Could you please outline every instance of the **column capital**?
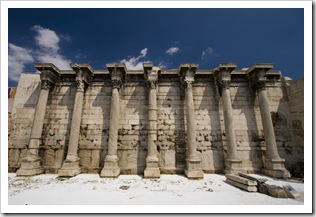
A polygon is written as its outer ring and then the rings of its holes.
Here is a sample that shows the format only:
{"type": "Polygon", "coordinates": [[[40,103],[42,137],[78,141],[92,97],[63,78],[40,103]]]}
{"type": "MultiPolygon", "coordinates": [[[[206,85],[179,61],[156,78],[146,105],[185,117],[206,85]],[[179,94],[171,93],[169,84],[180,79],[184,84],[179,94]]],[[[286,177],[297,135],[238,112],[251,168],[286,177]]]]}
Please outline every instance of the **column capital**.
{"type": "Polygon", "coordinates": [[[230,85],[231,77],[231,72],[235,69],[237,65],[234,63],[222,63],[216,68],[214,72],[215,82],[216,82],[221,94],[221,90],[225,89],[229,89],[230,85]]]}
{"type": "Polygon", "coordinates": [[[267,72],[271,69],[273,68],[273,64],[254,64],[253,66],[248,69],[246,73],[247,73],[248,79],[252,87],[255,91],[260,91],[265,89],[265,84],[267,80],[267,72]]]}
{"type": "Polygon", "coordinates": [[[181,82],[185,88],[191,88],[194,81],[194,77],[198,67],[198,64],[192,63],[185,63],[187,64],[182,64],[180,65],[178,75],[180,76],[181,82]]]}
{"type": "Polygon", "coordinates": [[[152,63],[143,63],[144,77],[147,81],[148,86],[150,89],[154,89],[157,88],[158,78],[161,72],[161,68],[159,67],[153,67],[152,63]]]}
{"type": "Polygon", "coordinates": [[[94,75],[94,71],[92,67],[90,65],[86,64],[70,64],[70,66],[75,72],[77,84],[79,82],[77,81],[82,81],[89,86],[92,80],[94,75]]]}
{"type": "Polygon", "coordinates": [[[106,64],[106,66],[111,76],[111,77],[113,88],[119,89],[121,86],[123,82],[127,71],[124,63],[120,63],[116,64],[117,63],[113,63],[109,64],[106,64]]]}

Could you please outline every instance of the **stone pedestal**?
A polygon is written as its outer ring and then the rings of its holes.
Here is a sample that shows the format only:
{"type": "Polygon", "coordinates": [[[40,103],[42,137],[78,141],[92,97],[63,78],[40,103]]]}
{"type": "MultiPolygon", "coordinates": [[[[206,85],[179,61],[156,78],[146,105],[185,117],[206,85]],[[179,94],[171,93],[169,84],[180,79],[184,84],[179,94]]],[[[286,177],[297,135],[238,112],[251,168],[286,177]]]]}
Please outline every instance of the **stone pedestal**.
{"type": "Polygon", "coordinates": [[[102,171],[101,172],[100,176],[103,177],[110,177],[114,178],[119,176],[120,172],[120,167],[119,169],[118,162],[119,158],[117,156],[113,156],[107,155],[104,163],[104,167],[102,171]]]}
{"type": "Polygon", "coordinates": [[[184,171],[185,174],[188,178],[193,179],[203,179],[204,177],[204,173],[201,168],[201,159],[197,157],[190,157],[186,159],[186,169],[184,171]]]}
{"type": "Polygon", "coordinates": [[[192,84],[194,80],[195,71],[197,70],[197,64],[184,64],[180,66],[180,72],[179,72],[182,77],[182,81],[185,89],[185,99],[186,117],[187,131],[186,129],[187,137],[187,153],[185,174],[188,178],[197,179],[204,177],[204,173],[202,170],[201,159],[197,156],[196,139],[196,127],[194,111],[194,104],[193,97],[192,84]]]}
{"type": "Polygon", "coordinates": [[[160,171],[158,165],[157,148],[156,144],[157,140],[157,88],[158,72],[153,70],[146,71],[147,75],[149,89],[148,110],[148,151],[146,161],[146,168],[144,172],[144,178],[160,178],[160,171]]]}
{"type": "Polygon", "coordinates": [[[40,174],[44,172],[44,170],[41,165],[41,159],[40,157],[35,155],[32,155],[22,159],[21,167],[17,170],[16,175],[19,176],[31,176],[40,174]]]}

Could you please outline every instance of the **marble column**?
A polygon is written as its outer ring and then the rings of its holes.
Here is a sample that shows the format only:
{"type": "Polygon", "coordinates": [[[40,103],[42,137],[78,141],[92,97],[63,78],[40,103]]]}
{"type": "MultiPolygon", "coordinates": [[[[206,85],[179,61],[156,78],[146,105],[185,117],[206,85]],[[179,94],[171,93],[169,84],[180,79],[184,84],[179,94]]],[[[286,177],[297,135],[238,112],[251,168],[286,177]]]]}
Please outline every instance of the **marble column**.
{"type": "Polygon", "coordinates": [[[58,176],[63,177],[72,177],[77,175],[80,174],[81,170],[79,164],[78,150],[80,129],[82,114],[83,103],[84,93],[84,86],[85,86],[84,82],[81,77],[76,79],[77,89],[75,97],[74,107],[72,117],[71,125],[69,142],[67,155],[62,167],[58,172],[58,176]]]}
{"type": "MultiPolygon", "coordinates": [[[[100,177],[117,177],[120,173],[120,169],[118,163],[119,159],[117,155],[117,150],[118,132],[119,128],[120,110],[120,99],[119,90],[122,84],[122,79],[123,73],[122,68],[117,65],[111,66],[107,66],[111,74],[112,78],[112,94],[111,98],[110,117],[110,126],[109,133],[108,148],[108,152],[104,162],[104,166],[101,172],[100,177]]],[[[125,66],[121,66],[124,68],[125,70],[125,66]]]]}
{"type": "Polygon", "coordinates": [[[49,95],[49,91],[52,85],[49,81],[42,81],[41,85],[41,89],[39,97],[35,111],[34,120],[29,143],[28,152],[28,156],[22,160],[21,167],[17,170],[16,175],[19,176],[30,176],[40,174],[44,171],[41,165],[41,159],[39,155],[39,148],[42,141],[41,137],[43,128],[45,112],[46,110],[48,97],[49,95]]]}
{"type": "Polygon", "coordinates": [[[203,178],[204,174],[202,170],[201,160],[197,153],[196,138],[196,126],[194,110],[194,104],[193,97],[192,84],[194,80],[195,71],[197,70],[197,64],[182,64],[180,68],[180,75],[182,76],[182,80],[185,90],[185,100],[186,118],[186,122],[187,146],[186,168],[184,172],[187,177],[194,179],[203,178]]]}
{"type": "MultiPolygon", "coordinates": [[[[281,158],[278,153],[276,141],[274,131],[267,94],[266,89],[266,85],[267,77],[266,73],[268,70],[262,66],[258,64],[251,68],[249,73],[251,82],[253,87],[258,94],[258,98],[263,128],[266,147],[266,156],[264,164],[264,168],[262,172],[267,175],[278,178],[287,178],[291,176],[288,170],[284,167],[285,160],[281,158]]],[[[269,67],[269,69],[273,67],[269,67]]]]}
{"type": "Polygon", "coordinates": [[[236,66],[236,64],[221,64],[218,69],[215,73],[217,85],[218,85],[223,107],[224,119],[224,123],[226,138],[227,152],[227,156],[225,160],[225,174],[236,174],[239,172],[243,172],[241,165],[242,161],[238,156],[236,141],[234,124],[232,106],[230,94],[230,90],[231,72],[236,66]]]}
{"type": "Polygon", "coordinates": [[[157,145],[156,147],[157,137],[157,82],[158,76],[157,71],[150,70],[147,75],[148,79],[149,92],[148,107],[148,151],[146,161],[146,168],[144,172],[144,177],[147,178],[159,178],[160,176],[160,171],[158,166],[157,145]]]}

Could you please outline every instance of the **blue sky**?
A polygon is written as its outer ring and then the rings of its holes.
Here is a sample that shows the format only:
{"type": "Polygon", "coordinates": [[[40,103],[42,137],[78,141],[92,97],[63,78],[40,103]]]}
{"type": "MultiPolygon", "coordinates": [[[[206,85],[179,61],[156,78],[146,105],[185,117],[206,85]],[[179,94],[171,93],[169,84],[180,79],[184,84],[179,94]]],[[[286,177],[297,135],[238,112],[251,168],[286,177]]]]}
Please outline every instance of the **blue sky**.
{"type": "Polygon", "coordinates": [[[159,65],[166,69],[177,69],[181,63],[188,62],[199,63],[199,69],[212,69],[224,62],[235,62],[238,70],[256,63],[274,63],[274,68],[281,71],[284,76],[288,76],[295,80],[304,77],[304,9],[262,9],[258,8],[246,9],[141,9],[10,9],[8,18],[9,66],[9,86],[16,86],[21,72],[35,72],[34,63],[43,62],[52,62],[61,69],[69,69],[69,63],[88,63],[95,69],[105,69],[105,64],[113,62],[125,62],[129,69],[134,69],[140,67],[142,62],[151,61],[155,65],[159,65]]]}

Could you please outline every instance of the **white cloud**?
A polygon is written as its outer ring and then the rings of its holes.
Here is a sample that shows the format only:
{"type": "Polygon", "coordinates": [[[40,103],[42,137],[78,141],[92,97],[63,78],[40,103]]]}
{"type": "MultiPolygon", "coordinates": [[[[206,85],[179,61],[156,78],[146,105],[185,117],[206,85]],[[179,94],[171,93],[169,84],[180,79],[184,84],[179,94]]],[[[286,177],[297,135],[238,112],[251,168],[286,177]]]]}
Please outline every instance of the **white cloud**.
{"type": "Polygon", "coordinates": [[[142,69],[142,62],[140,62],[140,59],[146,57],[148,49],[146,48],[145,48],[140,51],[140,55],[136,57],[132,57],[128,59],[124,59],[119,62],[124,63],[125,63],[127,69],[131,70],[135,70],[142,69]]]}
{"type": "Polygon", "coordinates": [[[148,49],[147,48],[143,48],[145,49],[141,50],[140,54],[144,57],[148,54],[147,53],[148,49]]]}
{"type": "Polygon", "coordinates": [[[49,29],[44,28],[38,25],[36,25],[31,28],[37,32],[37,36],[35,38],[37,45],[41,47],[42,48],[50,49],[54,51],[58,51],[59,49],[58,42],[59,44],[60,39],[57,34],[53,31],[49,29]]]}
{"type": "Polygon", "coordinates": [[[169,48],[167,51],[166,49],[166,53],[171,54],[169,55],[173,55],[173,54],[178,52],[179,50],[179,48],[177,47],[173,47],[169,48]]]}
{"type": "Polygon", "coordinates": [[[9,70],[8,76],[9,80],[16,81],[18,81],[20,76],[20,73],[23,71],[26,64],[31,63],[35,60],[33,58],[31,55],[31,50],[20,47],[11,43],[9,43],[9,48],[8,65],[8,72],[9,70]]]}
{"type": "MultiPolygon", "coordinates": [[[[60,52],[59,42],[61,37],[57,35],[55,31],[48,29],[42,27],[38,25],[35,25],[32,29],[36,31],[37,35],[35,38],[37,46],[40,48],[35,51],[36,56],[35,57],[37,61],[44,63],[52,63],[58,67],[60,69],[71,69],[69,65],[71,61],[64,57],[60,52]]],[[[63,35],[62,38],[67,41],[71,40],[69,35],[66,39],[63,35]]]]}
{"type": "Polygon", "coordinates": [[[203,51],[201,56],[203,60],[205,57],[205,56],[213,53],[213,49],[210,47],[207,48],[207,49],[203,51]]]}

